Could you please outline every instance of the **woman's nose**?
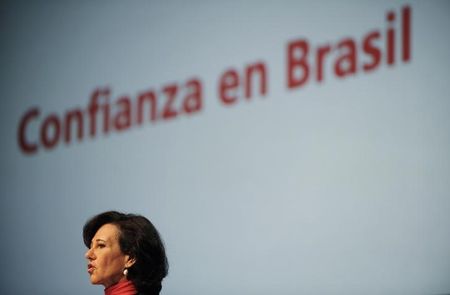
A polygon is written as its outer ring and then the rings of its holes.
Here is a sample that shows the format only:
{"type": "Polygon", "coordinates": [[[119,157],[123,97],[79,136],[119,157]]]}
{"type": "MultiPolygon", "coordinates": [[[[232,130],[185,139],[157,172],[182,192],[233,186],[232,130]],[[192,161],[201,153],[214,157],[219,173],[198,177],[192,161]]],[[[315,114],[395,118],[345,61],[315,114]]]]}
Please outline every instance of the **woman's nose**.
{"type": "Polygon", "coordinates": [[[90,260],[93,259],[93,255],[92,250],[91,248],[87,250],[85,254],[85,258],[90,260]]]}

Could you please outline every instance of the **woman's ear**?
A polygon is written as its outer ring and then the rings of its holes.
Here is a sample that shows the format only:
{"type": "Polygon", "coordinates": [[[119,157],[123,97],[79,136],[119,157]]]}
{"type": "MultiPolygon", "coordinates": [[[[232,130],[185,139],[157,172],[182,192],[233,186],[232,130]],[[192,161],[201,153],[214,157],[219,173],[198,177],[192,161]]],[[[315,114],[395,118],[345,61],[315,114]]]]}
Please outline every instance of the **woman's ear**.
{"type": "Polygon", "coordinates": [[[129,268],[134,265],[134,264],[136,261],[136,259],[135,258],[131,258],[128,254],[127,256],[126,254],[125,259],[126,257],[125,268],[129,268]]]}

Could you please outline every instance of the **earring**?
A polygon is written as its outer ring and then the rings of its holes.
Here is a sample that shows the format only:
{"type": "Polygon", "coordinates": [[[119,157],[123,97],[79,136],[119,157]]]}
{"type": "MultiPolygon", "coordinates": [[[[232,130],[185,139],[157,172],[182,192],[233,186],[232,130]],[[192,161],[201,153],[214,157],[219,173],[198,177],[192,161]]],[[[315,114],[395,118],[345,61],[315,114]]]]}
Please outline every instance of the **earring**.
{"type": "Polygon", "coordinates": [[[123,275],[126,276],[128,275],[128,270],[126,267],[123,271],[123,275]]]}

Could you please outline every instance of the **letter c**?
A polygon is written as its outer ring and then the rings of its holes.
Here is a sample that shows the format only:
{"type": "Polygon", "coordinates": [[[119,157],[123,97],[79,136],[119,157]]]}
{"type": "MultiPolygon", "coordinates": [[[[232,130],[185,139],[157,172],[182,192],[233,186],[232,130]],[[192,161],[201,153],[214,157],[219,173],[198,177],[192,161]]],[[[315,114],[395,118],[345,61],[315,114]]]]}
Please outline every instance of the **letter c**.
{"type": "Polygon", "coordinates": [[[22,118],[19,125],[18,134],[18,143],[20,147],[23,152],[29,154],[37,152],[38,146],[36,143],[31,143],[27,141],[25,137],[26,130],[27,124],[28,126],[29,121],[33,119],[39,115],[39,109],[35,107],[26,112],[24,116],[22,118]]]}

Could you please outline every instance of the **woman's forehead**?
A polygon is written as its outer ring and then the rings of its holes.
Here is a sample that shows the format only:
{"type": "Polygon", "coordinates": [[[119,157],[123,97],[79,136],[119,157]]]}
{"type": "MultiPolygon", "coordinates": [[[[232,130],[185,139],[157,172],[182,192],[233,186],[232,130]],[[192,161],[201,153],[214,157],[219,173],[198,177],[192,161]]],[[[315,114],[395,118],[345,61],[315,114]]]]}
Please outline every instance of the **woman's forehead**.
{"type": "Polygon", "coordinates": [[[117,240],[119,234],[119,230],[117,226],[113,224],[105,224],[99,228],[93,238],[92,241],[99,240],[106,240],[104,241],[111,240],[117,240]]]}

